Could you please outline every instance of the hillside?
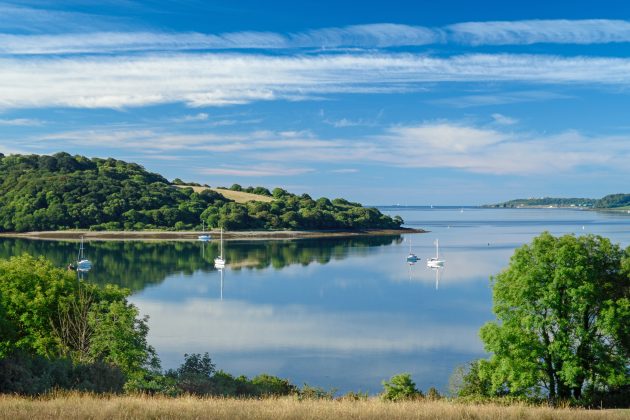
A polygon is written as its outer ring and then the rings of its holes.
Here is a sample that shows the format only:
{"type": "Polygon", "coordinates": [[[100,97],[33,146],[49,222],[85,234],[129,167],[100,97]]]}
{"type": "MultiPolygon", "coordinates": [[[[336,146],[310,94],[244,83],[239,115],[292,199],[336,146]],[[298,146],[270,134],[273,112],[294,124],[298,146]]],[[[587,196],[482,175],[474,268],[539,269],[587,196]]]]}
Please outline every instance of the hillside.
{"type": "Polygon", "coordinates": [[[220,188],[213,188],[201,186],[191,185],[176,185],[176,187],[181,188],[192,188],[194,192],[200,193],[205,190],[210,190],[215,192],[221,195],[227,199],[234,201],[238,203],[246,203],[251,201],[268,202],[272,202],[273,198],[269,196],[258,194],[251,193],[243,191],[235,191],[230,189],[220,188]]]}
{"type": "Polygon", "coordinates": [[[511,208],[534,207],[572,207],[602,209],[621,209],[630,208],[630,194],[611,194],[600,199],[584,198],[559,198],[549,197],[539,198],[517,199],[512,200],[496,204],[489,204],[482,206],[490,208],[511,208]]]}
{"type": "Polygon", "coordinates": [[[222,227],[231,230],[331,230],[398,229],[404,221],[398,217],[392,218],[373,208],[367,208],[340,198],[335,199],[321,198],[314,200],[306,194],[296,195],[277,187],[272,193],[262,187],[247,189],[265,193],[255,201],[245,200],[247,192],[219,189],[177,188],[161,175],[149,172],[139,165],[110,158],[106,159],[72,156],[66,153],[58,153],[52,156],[40,155],[0,155],[0,231],[9,232],[40,231],[74,229],[109,230],[133,230],[156,229],[181,230],[201,229],[202,219],[208,228],[222,227]]]}
{"type": "Polygon", "coordinates": [[[547,207],[551,206],[556,207],[594,207],[597,201],[596,199],[584,198],[566,198],[545,197],[541,198],[516,199],[496,204],[492,204],[484,205],[484,207],[503,208],[535,207],[547,207]]]}

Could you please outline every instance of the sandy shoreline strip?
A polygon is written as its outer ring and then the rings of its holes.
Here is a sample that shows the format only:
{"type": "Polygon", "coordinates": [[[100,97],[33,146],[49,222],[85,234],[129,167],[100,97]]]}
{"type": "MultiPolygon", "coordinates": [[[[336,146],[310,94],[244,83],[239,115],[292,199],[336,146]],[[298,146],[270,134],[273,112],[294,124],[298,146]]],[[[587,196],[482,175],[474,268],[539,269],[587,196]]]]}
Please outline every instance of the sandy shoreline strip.
{"type": "MultiPolygon", "coordinates": [[[[78,240],[83,236],[86,240],[95,241],[123,241],[127,240],[136,241],[158,240],[163,241],[197,241],[201,231],[105,231],[71,230],[63,231],[49,231],[14,233],[0,233],[0,237],[32,239],[39,240],[78,240]]],[[[224,240],[283,240],[317,238],[352,237],[365,236],[382,236],[421,233],[427,233],[422,229],[370,229],[354,231],[224,231],[224,240]]],[[[218,239],[220,234],[218,230],[203,232],[211,235],[213,240],[218,239]]]]}

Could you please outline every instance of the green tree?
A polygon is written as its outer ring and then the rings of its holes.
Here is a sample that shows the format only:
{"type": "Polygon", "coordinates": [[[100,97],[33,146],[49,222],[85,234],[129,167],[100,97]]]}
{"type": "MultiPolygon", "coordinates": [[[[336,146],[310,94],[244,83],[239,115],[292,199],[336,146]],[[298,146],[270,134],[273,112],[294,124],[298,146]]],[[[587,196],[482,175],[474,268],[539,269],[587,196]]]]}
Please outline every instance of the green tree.
{"type": "Polygon", "coordinates": [[[489,364],[481,365],[480,377],[489,379],[495,392],[501,390],[514,395],[536,395],[545,394],[551,399],[580,398],[585,389],[613,390],[630,384],[629,368],[630,364],[630,279],[628,267],[629,250],[623,251],[607,239],[592,235],[577,237],[570,235],[555,237],[546,232],[534,239],[532,244],[519,248],[511,258],[509,267],[492,279],[493,285],[494,312],[499,320],[482,326],[481,337],[487,351],[492,353],[489,364]]]}
{"type": "Polygon", "coordinates": [[[422,393],[418,390],[409,373],[402,373],[391,377],[389,381],[383,381],[384,391],[381,397],[386,400],[395,401],[405,400],[422,397],[422,393]]]}
{"type": "Polygon", "coordinates": [[[138,309],[126,300],[130,292],[113,285],[102,287],[76,280],[76,273],[54,267],[47,259],[24,255],[6,260],[0,260],[0,327],[3,331],[0,341],[0,357],[5,357],[16,352],[21,352],[43,356],[49,358],[69,357],[75,362],[87,363],[104,362],[117,366],[124,373],[129,376],[148,368],[157,368],[159,364],[152,347],[145,341],[148,333],[147,318],[138,318],[138,309]]]}

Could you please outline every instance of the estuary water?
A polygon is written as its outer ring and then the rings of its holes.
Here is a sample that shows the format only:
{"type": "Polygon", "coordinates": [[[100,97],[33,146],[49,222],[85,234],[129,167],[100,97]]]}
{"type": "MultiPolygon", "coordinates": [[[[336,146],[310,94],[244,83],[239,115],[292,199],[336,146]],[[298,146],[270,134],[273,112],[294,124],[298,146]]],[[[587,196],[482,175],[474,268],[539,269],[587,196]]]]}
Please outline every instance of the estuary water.
{"type": "MultiPolygon", "coordinates": [[[[237,376],[267,373],[291,379],[292,383],[375,393],[382,389],[381,381],[397,373],[410,372],[421,390],[433,386],[445,392],[454,367],[485,355],[477,333],[481,325],[493,318],[489,277],[506,267],[514,250],[545,230],[557,235],[568,233],[604,235],[624,247],[630,245],[630,214],[558,209],[486,209],[463,207],[382,207],[383,212],[402,215],[409,227],[425,228],[430,233],[387,236],[283,241],[226,241],[227,266],[222,274],[213,267],[213,258],[218,255],[218,242],[86,242],[86,254],[95,264],[86,279],[102,284],[113,283],[132,289],[131,301],[149,318],[149,341],[157,350],[164,368],[178,367],[185,353],[209,353],[217,367],[237,376]],[[426,267],[426,259],[435,255],[434,240],[439,239],[441,255],[446,261],[436,289],[436,272],[426,267]],[[412,267],[404,261],[410,249],[422,259],[412,267]]],[[[76,257],[77,242],[0,239],[0,258],[25,253],[44,255],[63,267],[76,257]]]]}

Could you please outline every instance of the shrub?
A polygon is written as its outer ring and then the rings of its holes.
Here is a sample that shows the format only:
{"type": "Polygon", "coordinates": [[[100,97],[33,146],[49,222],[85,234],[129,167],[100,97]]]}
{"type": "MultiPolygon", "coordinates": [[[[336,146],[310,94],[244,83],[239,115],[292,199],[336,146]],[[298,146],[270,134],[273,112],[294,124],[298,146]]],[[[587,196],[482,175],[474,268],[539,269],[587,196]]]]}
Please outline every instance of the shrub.
{"type": "Polygon", "coordinates": [[[384,391],[381,397],[385,400],[394,401],[406,400],[418,398],[423,396],[421,391],[417,390],[415,385],[409,373],[403,373],[401,374],[395,375],[388,381],[383,381],[384,391]]]}

